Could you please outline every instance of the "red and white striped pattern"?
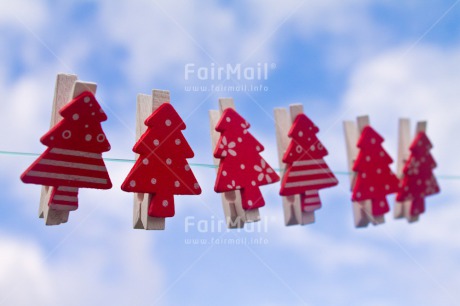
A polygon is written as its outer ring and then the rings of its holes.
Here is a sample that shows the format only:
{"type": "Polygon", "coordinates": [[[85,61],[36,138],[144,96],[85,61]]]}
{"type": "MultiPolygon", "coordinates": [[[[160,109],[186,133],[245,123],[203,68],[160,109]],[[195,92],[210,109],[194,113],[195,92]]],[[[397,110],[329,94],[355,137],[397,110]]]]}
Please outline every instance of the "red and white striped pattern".
{"type": "Polygon", "coordinates": [[[78,188],[75,187],[61,186],[58,187],[54,187],[52,192],[50,198],[48,205],[52,209],[64,211],[70,211],[78,209],[78,188]]]}
{"type": "Polygon", "coordinates": [[[316,190],[309,190],[300,195],[300,199],[301,205],[303,211],[309,211],[316,210],[320,208],[321,208],[321,202],[318,191],[316,190]]]}
{"type": "Polygon", "coordinates": [[[112,185],[102,158],[101,153],[92,153],[80,151],[57,148],[49,148],[29,167],[22,176],[22,180],[26,183],[33,183],[48,186],[63,186],[83,188],[109,189],[112,185]]]}
{"type": "Polygon", "coordinates": [[[317,190],[336,185],[338,182],[323,159],[313,160],[297,161],[293,163],[291,167],[288,168],[284,177],[282,187],[282,195],[303,194],[305,189],[318,191],[317,190]]]}

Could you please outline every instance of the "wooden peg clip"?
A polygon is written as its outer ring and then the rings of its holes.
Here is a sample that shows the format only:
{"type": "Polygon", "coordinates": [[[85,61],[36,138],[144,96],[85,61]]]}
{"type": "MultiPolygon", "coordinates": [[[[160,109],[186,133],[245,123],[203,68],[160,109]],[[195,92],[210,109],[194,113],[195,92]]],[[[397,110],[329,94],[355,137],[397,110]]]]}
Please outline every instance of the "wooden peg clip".
{"type": "MultiPolygon", "coordinates": [[[[411,134],[410,119],[404,118],[399,119],[398,144],[397,174],[397,175],[400,180],[403,176],[403,172],[404,166],[409,158],[410,154],[409,148],[411,144],[412,139],[411,134]]],[[[412,201],[409,200],[401,202],[396,201],[394,209],[394,218],[397,219],[406,218],[408,222],[412,223],[419,220],[419,215],[413,216],[410,213],[411,209],[412,201]]],[[[417,122],[415,135],[416,134],[421,131],[426,132],[427,125],[427,121],[421,121],[417,122]]]]}
{"type": "MultiPolygon", "coordinates": [[[[298,114],[304,113],[302,104],[294,104],[290,106],[290,115],[286,108],[275,108],[274,112],[276,131],[277,144],[279,161],[279,166],[281,170],[281,176],[283,178],[286,166],[283,162],[283,157],[290,141],[288,134],[292,124],[298,114]]],[[[314,210],[310,211],[304,211],[301,206],[300,199],[300,195],[295,195],[291,196],[282,196],[285,224],[286,226],[294,225],[304,225],[314,223],[315,219],[314,210]]]]}
{"type": "MultiPolygon", "coordinates": [[[[344,121],[344,130],[347,150],[348,170],[350,173],[350,179],[351,191],[355,185],[356,173],[352,171],[353,165],[358,154],[357,142],[364,127],[370,124],[369,116],[361,116],[357,118],[357,123],[350,121],[344,121]]],[[[366,227],[370,223],[376,225],[384,223],[384,216],[374,217],[372,214],[372,203],[369,199],[361,202],[352,202],[355,227],[366,227]]]]}
{"type": "MultiPolygon", "coordinates": [[[[170,95],[169,91],[161,90],[157,90],[153,89],[152,95],[138,94],[137,99],[136,126],[136,143],[142,135],[148,129],[144,122],[162,103],[170,103],[170,95]]],[[[154,230],[165,230],[165,218],[150,217],[148,214],[149,205],[152,195],[147,193],[134,193],[133,220],[133,228],[137,229],[154,230]]],[[[140,154],[135,154],[135,159],[137,160],[140,154]]]]}
{"type": "MultiPolygon", "coordinates": [[[[95,94],[97,86],[95,83],[90,83],[77,81],[77,75],[67,74],[58,74],[57,77],[55,88],[50,126],[50,128],[54,127],[62,118],[59,111],[64,105],[85,91],[89,91],[95,94]]],[[[46,225],[57,225],[67,222],[69,217],[69,211],[62,211],[49,208],[48,204],[54,187],[47,186],[43,186],[41,192],[39,210],[39,217],[44,219],[46,225]]]]}
{"type": "MultiPolygon", "coordinates": [[[[227,225],[228,228],[243,228],[245,223],[250,222],[256,222],[260,220],[259,209],[245,210],[243,208],[241,198],[241,194],[239,190],[236,190],[228,192],[222,192],[222,202],[227,225]]],[[[213,152],[221,134],[215,130],[215,128],[224,110],[228,108],[236,109],[232,98],[219,98],[219,110],[209,110],[212,146],[213,152]]],[[[219,159],[214,158],[214,165],[219,166],[219,159]]]]}

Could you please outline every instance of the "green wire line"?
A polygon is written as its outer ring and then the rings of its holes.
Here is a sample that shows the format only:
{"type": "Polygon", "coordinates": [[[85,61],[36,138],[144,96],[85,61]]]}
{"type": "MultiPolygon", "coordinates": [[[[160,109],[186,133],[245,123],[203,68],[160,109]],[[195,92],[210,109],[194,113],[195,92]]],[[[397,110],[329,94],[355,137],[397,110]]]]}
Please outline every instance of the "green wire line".
{"type": "MultiPolygon", "coordinates": [[[[17,156],[23,156],[36,157],[41,154],[35,153],[24,152],[4,151],[0,150],[0,155],[17,156]]],[[[129,163],[133,163],[136,161],[133,159],[109,158],[104,158],[104,160],[110,162],[129,163]]],[[[451,180],[460,180],[460,175],[437,175],[436,177],[440,179],[451,180]]],[[[210,168],[217,168],[217,166],[208,164],[198,163],[189,163],[189,165],[193,167],[210,168]]],[[[349,175],[352,173],[345,171],[333,171],[334,174],[339,175],[349,175]]],[[[280,168],[274,168],[275,171],[280,172],[280,168]]]]}

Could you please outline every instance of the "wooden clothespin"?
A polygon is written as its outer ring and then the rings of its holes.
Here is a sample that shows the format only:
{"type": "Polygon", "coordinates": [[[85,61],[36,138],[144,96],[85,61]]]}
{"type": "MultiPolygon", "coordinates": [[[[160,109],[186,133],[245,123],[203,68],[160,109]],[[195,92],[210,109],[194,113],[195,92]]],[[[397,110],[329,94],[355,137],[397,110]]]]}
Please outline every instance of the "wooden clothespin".
{"type": "MultiPolygon", "coordinates": [[[[295,118],[298,114],[303,113],[303,108],[302,104],[290,105],[290,115],[286,108],[275,108],[274,113],[276,132],[277,143],[279,162],[279,166],[281,170],[281,177],[285,176],[284,175],[286,165],[283,162],[283,157],[290,141],[287,135],[295,118]]],[[[308,211],[303,211],[300,202],[300,195],[294,195],[290,196],[282,196],[285,225],[298,225],[296,224],[304,225],[314,223],[315,219],[314,216],[314,212],[308,211]]]]}
{"type": "MultiPolygon", "coordinates": [[[[258,208],[251,210],[243,210],[241,199],[241,194],[239,190],[231,191],[222,193],[222,203],[228,229],[229,228],[243,228],[246,222],[255,222],[260,221],[260,216],[258,208]]],[[[212,146],[213,152],[220,136],[220,133],[215,130],[216,125],[221,117],[223,111],[228,108],[236,109],[232,98],[219,98],[219,110],[209,110],[212,146]]],[[[219,159],[215,158],[213,159],[215,167],[219,165],[219,159]]]]}
{"type": "MultiPolygon", "coordinates": [[[[397,175],[401,180],[403,176],[403,170],[406,163],[409,158],[411,152],[409,148],[411,144],[413,138],[411,135],[410,119],[404,118],[399,119],[399,129],[398,150],[397,171],[397,175]]],[[[407,200],[400,202],[396,201],[394,209],[394,218],[397,219],[406,218],[408,222],[412,223],[419,220],[419,215],[411,215],[410,211],[411,211],[412,204],[412,200],[407,200]]],[[[427,121],[421,121],[417,122],[415,135],[420,132],[426,132],[427,125],[427,121]]]]}
{"type": "Polygon", "coordinates": [[[194,154],[182,133],[186,127],[183,121],[170,103],[170,95],[168,91],[153,90],[152,95],[138,95],[137,106],[136,143],[133,150],[136,154],[136,162],[121,187],[123,191],[134,192],[133,227],[137,229],[156,230],[165,230],[165,218],[173,217],[175,213],[174,195],[197,195],[201,193],[201,189],[186,159],[191,158],[194,154]]]}
{"type": "Polygon", "coordinates": [[[324,158],[328,153],[326,149],[316,135],[320,129],[303,112],[303,106],[300,104],[290,105],[290,116],[285,108],[278,108],[274,110],[277,135],[278,151],[280,168],[282,172],[282,177],[280,192],[283,199],[283,206],[286,225],[290,225],[299,224],[303,225],[313,223],[315,220],[314,212],[321,208],[321,202],[319,194],[319,190],[337,185],[338,181],[326,163],[324,158]]]}
{"type": "MultiPolygon", "coordinates": [[[[147,129],[147,127],[144,122],[162,103],[170,103],[170,92],[163,90],[153,90],[152,95],[140,94],[137,97],[136,128],[136,143],[147,129]]],[[[134,193],[133,220],[133,228],[137,229],[154,230],[165,230],[165,218],[160,218],[150,217],[148,214],[148,210],[152,195],[147,193],[134,193]]],[[[139,156],[136,152],[135,159],[137,160],[139,156]]]]}
{"type": "Polygon", "coordinates": [[[45,218],[45,225],[57,225],[68,222],[69,211],[77,209],[77,200],[79,181],[85,182],[86,187],[107,189],[112,186],[100,153],[88,153],[74,149],[75,144],[82,143],[89,144],[91,139],[105,146],[100,152],[111,149],[98,123],[107,119],[94,97],[97,84],[77,81],[77,75],[58,74],[55,89],[50,127],[54,134],[46,134],[42,140],[50,143],[53,147],[41,155],[23,174],[20,178],[27,183],[36,183],[46,180],[51,183],[59,181],[59,187],[43,186],[41,191],[39,211],[39,218],[45,218]],[[72,125],[79,120],[87,120],[92,122],[88,132],[100,131],[100,135],[93,135],[87,134],[84,141],[85,134],[80,131],[79,125],[72,125]],[[73,100],[74,103],[65,110],[70,118],[64,119],[60,113],[65,105],[73,100]],[[53,127],[62,122],[66,127],[64,131],[54,131],[53,127]],[[85,117],[91,110],[90,104],[94,110],[94,122],[85,117]],[[86,155],[91,155],[91,161],[77,159],[86,158],[86,155]],[[81,97],[83,92],[90,92],[89,96],[81,97]],[[74,100],[78,95],[83,100],[74,100]],[[83,105],[92,99],[95,101],[85,105],[83,105]],[[100,174],[105,177],[99,178],[100,174]],[[52,197],[52,203],[49,202],[52,197]]]}
{"type": "MultiPolygon", "coordinates": [[[[356,174],[353,170],[354,163],[358,154],[357,142],[364,127],[370,124],[369,116],[361,116],[357,118],[357,124],[352,121],[344,121],[344,128],[348,161],[348,170],[350,173],[350,178],[351,190],[353,190],[356,178],[356,174]]],[[[353,214],[355,227],[366,227],[370,223],[376,225],[384,223],[384,216],[374,217],[372,214],[372,203],[369,199],[361,202],[353,201],[353,214]]]]}
{"type": "Polygon", "coordinates": [[[217,176],[214,190],[222,194],[222,201],[228,228],[242,228],[246,222],[255,222],[260,220],[259,209],[266,204],[258,186],[270,184],[278,181],[279,177],[260,154],[264,149],[263,145],[248,131],[250,125],[244,118],[235,111],[233,99],[229,98],[219,98],[220,111],[210,111],[211,134],[214,158],[214,164],[219,166],[217,170],[217,176]]]}

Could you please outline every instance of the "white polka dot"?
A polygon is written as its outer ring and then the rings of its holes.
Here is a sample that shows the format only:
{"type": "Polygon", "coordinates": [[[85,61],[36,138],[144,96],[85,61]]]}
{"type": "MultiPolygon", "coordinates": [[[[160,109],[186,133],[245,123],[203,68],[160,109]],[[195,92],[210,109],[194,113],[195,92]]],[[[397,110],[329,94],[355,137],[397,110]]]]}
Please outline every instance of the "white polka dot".
{"type": "Polygon", "coordinates": [[[171,126],[171,120],[167,119],[165,122],[166,127],[167,126],[171,126]]]}
{"type": "Polygon", "coordinates": [[[156,138],[153,142],[154,145],[157,146],[159,145],[159,140],[157,139],[156,138]]]}
{"type": "Polygon", "coordinates": [[[241,163],[240,168],[244,170],[245,169],[245,165],[243,163],[242,165],[241,163]]]}
{"type": "Polygon", "coordinates": [[[78,120],[79,119],[79,115],[77,114],[75,114],[72,116],[73,120],[78,120]]]}
{"type": "Polygon", "coordinates": [[[88,134],[85,136],[85,140],[87,141],[91,141],[92,137],[90,134],[88,134]]]}
{"type": "Polygon", "coordinates": [[[249,206],[253,206],[253,202],[250,200],[249,199],[248,204],[249,206]]]}
{"type": "Polygon", "coordinates": [[[99,134],[98,134],[96,139],[98,143],[99,142],[100,143],[104,141],[105,139],[105,135],[101,133],[99,134]]]}
{"type": "Polygon", "coordinates": [[[381,157],[384,157],[385,154],[384,151],[381,151],[380,154],[381,157]]]}
{"type": "Polygon", "coordinates": [[[255,183],[257,182],[253,181],[251,182],[252,186],[255,186],[257,184],[255,183]]]}
{"type": "Polygon", "coordinates": [[[297,153],[301,153],[302,151],[302,147],[299,145],[296,146],[296,151],[297,153]]]}
{"type": "Polygon", "coordinates": [[[375,190],[373,186],[371,186],[370,189],[371,193],[372,192],[375,190]]]}
{"type": "Polygon", "coordinates": [[[256,146],[256,150],[258,151],[262,150],[260,148],[260,146],[256,146]]]}
{"type": "Polygon", "coordinates": [[[311,151],[315,151],[315,147],[313,144],[310,148],[311,151]]]}
{"type": "Polygon", "coordinates": [[[181,144],[181,140],[180,139],[176,139],[175,142],[176,145],[180,145],[181,144]]]}
{"type": "Polygon", "coordinates": [[[94,104],[89,104],[90,107],[94,106],[92,105],[94,104]]]}
{"type": "Polygon", "coordinates": [[[200,187],[198,183],[195,183],[194,186],[195,189],[199,189],[200,187]]]}
{"type": "Polygon", "coordinates": [[[162,207],[167,207],[169,203],[168,202],[167,200],[163,200],[162,205],[164,206],[162,207]]]}
{"type": "Polygon", "coordinates": [[[361,193],[359,191],[357,194],[358,199],[359,198],[361,197],[361,193]]]}
{"type": "Polygon", "coordinates": [[[137,186],[136,185],[136,182],[133,180],[130,181],[130,186],[133,187],[137,186]]]}
{"type": "Polygon", "coordinates": [[[179,181],[175,181],[174,185],[176,186],[174,187],[179,187],[180,186],[180,182],[179,181]]]}
{"type": "Polygon", "coordinates": [[[184,167],[186,171],[190,171],[190,167],[187,163],[187,165],[184,166],[186,167],[184,167]]]}
{"type": "Polygon", "coordinates": [[[54,136],[51,136],[50,139],[53,140],[54,140],[54,136]]]}
{"type": "Polygon", "coordinates": [[[381,208],[385,207],[385,202],[381,201],[380,203],[380,207],[383,207],[381,208]]]}
{"type": "Polygon", "coordinates": [[[375,144],[376,143],[376,139],[374,138],[372,138],[371,141],[372,144],[375,144]]]}
{"type": "Polygon", "coordinates": [[[368,163],[371,159],[370,156],[366,156],[366,160],[368,163]]]}
{"type": "Polygon", "coordinates": [[[85,128],[88,128],[90,126],[87,124],[86,123],[85,128]]]}
{"type": "Polygon", "coordinates": [[[101,107],[99,110],[100,113],[104,113],[103,109],[101,107]]]}
{"type": "Polygon", "coordinates": [[[381,174],[382,170],[379,168],[376,170],[377,174],[381,174]]]}
{"type": "Polygon", "coordinates": [[[222,175],[225,176],[227,176],[227,172],[226,171],[222,171],[222,175]]]}
{"type": "Polygon", "coordinates": [[[65,139],[69,139],[71,137],[71,133],[70,130],[65,130],[64,132],[63,130],[62,137],[65,139]]]}
{"type": "Polygon", "coordinates": [[[95,116],[95,112],[92,112],[91,115],[94,116],[95,116]]]}
{"type": "Polygon", "coordinates": [[[227,122],[230,122],[231,120],[230,116],[229,118],[228,116],[226,119],[227,122]]]}
{"type": "Polygon", "coordinates": [[[388,190],[390,189],[390,186],[389,185],[385,185],[385,189],[388,190]]]}
{"type": "Polygon", "coordinates": [[[90,97],[85,97],[84,99],[84,103],[86,103],[90,102],[90,97]]]}
{"type": "Polygon", "coordinates": [[[151,184],[155,185],[157,182],[158,181],[154,178],[151,179],[151,184]]]}
{"type": "Polygon", "coordinates": [[[298,136],[301,137],[303,136],[303,132],[301,131],[299,131],[298,136]]]}
{"type": "Polygon", "coordinates": [[[142,162],[143,162],[144,165],[148,165],[149,164],[149,160],[146,158],[144,158],[142,162]]]}
{"type": "Polygon", "coordinates": [[[366,173],[362,173],[362,178],[366,178],[366,173]]]}
{"type": "Polygon", "coordinates": [[[169,157],[167,160],[166,158],[166,163],[167,165],[171,165],[172,163],[172,161],[169,157]]]}
{"type": "Polygon", "coordinates": [[[242,143],[240,142],[242,142],[242,138],[240,137],[237,138],[238,142],[242,143]]]}

